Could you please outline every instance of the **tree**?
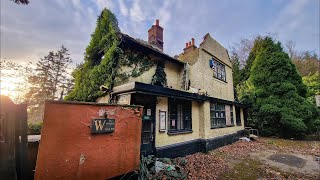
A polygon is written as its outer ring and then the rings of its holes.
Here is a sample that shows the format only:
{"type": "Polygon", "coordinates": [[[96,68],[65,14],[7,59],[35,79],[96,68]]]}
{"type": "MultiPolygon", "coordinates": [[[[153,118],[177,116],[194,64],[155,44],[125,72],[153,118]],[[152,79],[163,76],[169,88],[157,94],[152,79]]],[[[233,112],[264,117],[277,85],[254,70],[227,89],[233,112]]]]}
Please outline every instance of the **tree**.
{"type": "Polygon", "coordinates": [[[120,43],[118,23],[116,17],[110,10],[104,9],[101,13],[97,20],[96,27],[94,32],[91,36],[91,40],[89,44],[86,49],[84,60],[85,60],[83,64],[77,68],[75,70],[73,74],[75,75],[75,84],[74,89],[70,92],[66,98],[67,100],[86,101],[95,101],[99,97],[103,96],[105,92],[100,91],[99,87],[102,85],[108,86],[111,90],[114,85],[114,82],[117,75],[118,60],[123,57],[123,52],[119,46],[120,43]]]}
{"type": "Polygon", "coordinates": [[[306,84],[308,87],[308,100],[313,103],[315,104],[315,95],[320,95],[320,74],[318,70],[317,72],[313,74],[309,73],[309,75],[302,78],[305,85],[306,84]]]}
{"type": "Polygon", "coordinates": [[[255,38],[252,39],[244,38],[242,39],[241,39],[239,43],[234,43],[232,47],[231,46],[231,51],[232,57],[236,57],[238,59],[239,63],[239,68],[241,69],[247,64],[246,62],[253,46],[255,38]]]}
{"type": "Polygon", "coordinates": [[[28,83],[30,86],[28,93],[26,94],[26,98],[28,102],[29,116],[32,121],[42,121],[43,112],[44,106],[44,100],[53,100],[58,99],[59,95],[58,91],[61,90],[60,88],[64,86],[70,81],[70,76],[68,72],[68,67],[71,62],[71,60],[69,56],[68,49],[63,46],[62,45],[61,49],[56,52],[51,51],[48,55],[40,59],[36,64],[35,72],[28,77],[28,83]]]}
{"type": "Polygon", "coordinates": [[[163,62],[158,62],[157,67],[155,73],[152,78],[151,84],[160,86],[167,87],[167,83],[166,74],[164,70],[164,66],[165,67],[163,62]]]}
{"type": "Polygon", "coordinates": [[[252,97],[253,106],[252,110],[253,118],[252,122],[266,135],[277,135],[283,137],[289,137],[302,135],[310,130],[314,124],[316,117],[315,107],[307,101],[306,102],[307,89],[303,82],[294,65],[287,54],[282,49],[280,42],[275,42],[271,37],[264,37],[255,42],[254,47],[250,53],[249,58],[252,58],[252,65],[248,81],[252,84],[252,97]]]}
{"type": "Polygon", "coordinates": [[[318,71],[320,71],[320,59],[318,59],[318,57],[316,53],[313,53],[309,51],[303,51],[305,52],[301,52],[299,55],[295,56],[292,60],[295,65],[296,65],[297,69],[301,76],[308,76],[310,73],[313,74],[318,71]]]}
{"type": "Polygon", "coordinates": [[[19,64],[9,60],[5,59],[4,59],[0,61],[0,75],[1,93],[6,95],[9,96],[12,101],[16,103],[21,103],[25,102],[25,95],[27,92],[29,88],[29,86],[27,82],[27,77],[34,73],[33,72],[32,63],[30,62],[27,64],[19,64]]]}
{"type": "Polygon", "coordinates": [[[318,71],[319,73],[320,69],[320,60],[317,54],[313,52],[309,51],[304,51],[298,52],[295,48],[295,42],[291,41],[287,41],[286,46],[288,54],[290,58],[296,66],[297,69],[301,76],[308,76],[310,73],[313,74],[318,71]]]}
{"type": "Polygon", "coordinates": [[[53,83],[53,91],[52,93],[55,98],[56,96],[56,94],[59,87],[67,87],[66,85],[70,86],[71,80],[70,82],[69,73],[66,71],[68,70],[68,66],[72,61],[69,56],[70,55],[68,52],[69,50],[62,45],[61,49],[57,51],[57,52],[54,56],[52,63],[52,67],[53,83]]]}

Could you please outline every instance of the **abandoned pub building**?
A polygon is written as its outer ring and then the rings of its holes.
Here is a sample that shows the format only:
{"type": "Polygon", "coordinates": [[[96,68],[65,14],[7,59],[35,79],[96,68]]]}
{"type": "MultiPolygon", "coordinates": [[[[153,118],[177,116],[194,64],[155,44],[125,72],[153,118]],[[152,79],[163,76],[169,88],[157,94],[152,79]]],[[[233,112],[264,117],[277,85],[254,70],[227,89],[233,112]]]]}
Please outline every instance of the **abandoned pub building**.
{"type": "Polygon", "coordinates": [[[195,44],[193,37],[190,42],[186,43],[182,53],[178,56],[172,57],[163,52],[163,29],[159,24],[159,20],[156,20],[156,24],[151,27],[148,31],[148,42],[138,39],[133,38],[125,34],[121,34],[121,46],[124,50],[124,54],[128,56],[127,61],[131,61],[131,59],[141,59],[141,62],[132,65],[124,65],[120,68],[119,73],[128,74],[127,80],[117,82],[108,95],[107,95],[96,100],[102,103],[111,102],[119,104],[123,104],[140,105],[144,106],[144,113],[142,119],[141,144],[141,155],[146,155],[153,154],[159,157],[174,157],[183,156],[198,152],[205,152],[233,142],[237,140],[244,129],[245,109],[243,105],[234,101],[233,75],[231,63],[227,50],[208,34],[206,34],[198,48],[195,44]]]}

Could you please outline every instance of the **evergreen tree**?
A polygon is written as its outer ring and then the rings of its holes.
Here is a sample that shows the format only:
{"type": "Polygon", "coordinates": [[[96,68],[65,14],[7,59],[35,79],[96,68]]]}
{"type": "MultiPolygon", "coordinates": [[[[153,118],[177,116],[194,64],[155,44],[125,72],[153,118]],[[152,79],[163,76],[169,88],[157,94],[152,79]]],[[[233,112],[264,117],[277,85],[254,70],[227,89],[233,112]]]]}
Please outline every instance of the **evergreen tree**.
{"type": "Polygon", "coordinates": [[[231,61],[233,73],[233,81],[234,87],[237,87],[240,83],[242,78],[241,76],[240,63],[239,58],[237,54],[233,54],[231,57],[231,61]]]}
{"type": "Polygon", "coordinates": [[[158,62],[155,73],[152,78],[151,84],[160,86],[167,87],[167,83],[166,74],[164,70],[164,63],[162,62],[158,62]]]}
{"type": "Polygon", "coordinates": [[[115,78],[117,75],[118,60],[122,57],[123,53],[119,47],[120,41],[118,34],[120,31],[118,27],[118,23],[116,17],[110,10],[104,9],[101,13],[97,20],[97,24],[94,32],[91,36],[91,40],[88,46],[87,46],[83,64],[77,68],[74,72],[75,80],[75,84],[74,89],[70,92],[66,98],[67,100],[86,101],[95,101],[97,98],[102,96],[104,94],[99,89],[100,85],[105,85],[112,89],[114,82],[115,78]]]}
{"type": "Polygon", "coordinates": [[[308,87],[308,101],[315,104],[315,95],[320,95],[320,74],[318,70],[317,72],[313,74],[311,73],[310,72],[308,76],[303,77],[303,81],[308,87]]]}
{"type": "Polygon", "coordinates": [[[268,37],[259,39],[256,43],[250,54],[249,59],[252,58],[252,66],[248,80],[252,85],[253,118],[253,123],[260,128],[265,135],[276,135],[286,137],[298,136],[307,132],[314,125],[316,113],[314,107],[305,99],[307,90],[306,86],[303,84],[301,76],[297,72],[295,66],[283,50],[280,43],[275,43],[272,38],[268,37]]]}
{"type": "Polygon", "coordinates": [[[51,63],[52,63],[53,89],[52,93],[55,98],[57,97],[57,92],[60,86],[61,87],[66,87],[66,85],[70,85],[70,76],[68,72],[67,73],[68,67],[69,65],[72,61],[69,56],[70,55],[68,52],[69,50],[62,45],[60,50],[57,51],[57,53],[55,53],[51,63]]]}
{"type": "Polygon", "coordinates": [[[68,72],[67,73],[68,66],[71,62],[68,51],[63,45],[61,49],[56,52],[51,51],[48,55],[40,59],[36,64],[35,72],[28,77],[28,84],[30,87],[26,97],[28,104],[30,119],[37,121],[41,121],[43,116],[44,100],[51,100],[58,99],[60,87],[64,87],[64,84],[68,82],[70,78],[68,72]]]}

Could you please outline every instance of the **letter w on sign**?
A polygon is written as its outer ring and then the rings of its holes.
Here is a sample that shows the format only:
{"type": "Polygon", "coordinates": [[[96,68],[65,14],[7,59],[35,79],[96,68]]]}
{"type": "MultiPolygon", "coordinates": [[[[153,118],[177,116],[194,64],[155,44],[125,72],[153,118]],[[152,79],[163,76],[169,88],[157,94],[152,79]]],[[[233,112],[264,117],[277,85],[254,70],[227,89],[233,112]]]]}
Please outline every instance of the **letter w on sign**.
{"type": "Polygon", "coordinates": [[[97,119],[92,119],[91,124],[91,133],[94,134],[110,133],[114,132],[115,124],[115,120],[113,119],[103,118],[99,118],[97,119]]]}

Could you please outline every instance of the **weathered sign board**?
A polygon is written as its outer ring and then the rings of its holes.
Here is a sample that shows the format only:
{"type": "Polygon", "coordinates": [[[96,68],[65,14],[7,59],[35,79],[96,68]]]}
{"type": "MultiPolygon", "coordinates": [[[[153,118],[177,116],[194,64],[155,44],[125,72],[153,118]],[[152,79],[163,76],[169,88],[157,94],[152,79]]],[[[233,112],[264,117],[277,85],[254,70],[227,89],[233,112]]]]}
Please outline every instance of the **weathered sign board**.
{"type": "Polygon", "coordinates": [[[101,118],[95,118],[97,119],[92,119],[91,124],[91,133],[93,134],[97,134],[110,133],[114,132],[115,126],[115,119],[101,118]]]}

